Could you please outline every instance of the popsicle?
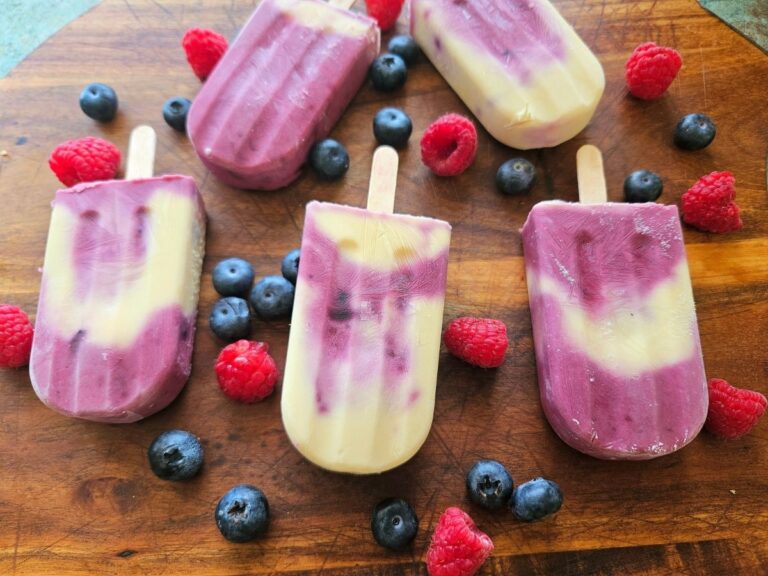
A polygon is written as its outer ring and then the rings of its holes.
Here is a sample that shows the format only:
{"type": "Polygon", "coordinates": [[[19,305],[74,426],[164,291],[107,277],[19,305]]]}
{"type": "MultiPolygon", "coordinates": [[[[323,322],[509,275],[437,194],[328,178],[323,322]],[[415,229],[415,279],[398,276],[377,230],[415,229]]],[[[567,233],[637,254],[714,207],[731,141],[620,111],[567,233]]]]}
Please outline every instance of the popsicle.
{"type": "Polygon", "coordinates": [[[600,153],[594,146],[583,146],[577,154],[580,203],[548,201],[535,204],[524,225],[522,235],[541,402],[545,415],[555,432],[572,448],[602,459],[648,459],[668,454],[688,444],[702,428],[708,409],[707,387],[688,265],[677,207],[652,203],[632,204],[607,202],[600,153]]]}
{"type": "Polygon", "coordinates": [[[451,227],[446,221],[393,213],[398,156],[394,149],[384,146],[374,153],[367,209],[314,201],[307,204],[281,402],[283,423],[289,438],[302,455],[319,466],[334,471],[360,474],[384,472],[406,461],[418,451],[429,433],[433,416],[451,227]]]}
{"type": "Polygon", "coordinates": [[[188,134],[198,155],[207,168],[222,182],[238,188],[270,190],[285,186],[296,179],[312,145],[327,136],[364,81],[369,67],[379,50],[380,31],[372,19],[319,0],[262,0],[194,100],[188,116],[188,134]]]}
{"type": "Polygon", "coordinates": [[[428,58],[489,133],[503,144],[520,149],[551,147],[568,140],[584,129],[592,117],[604,90],[605,81],[602,68],[598,60],[573,29],[547,0],[411,0],[411,32],[428,58]]]}
{"type": "Polygon", "coordinates": [[[151,177],[156,135],[149,126],[139,126],[132,132],[125,180],[82,183],[55,193],[44,261],[30,367],[32,385],[39,398],[52,409],[63,414],[89,420],[116,423],[132,422],[155,413],[169,404],[183,388],[190,373],[206,222],[203,201],[192,178],[176,175],[151,177]]]}

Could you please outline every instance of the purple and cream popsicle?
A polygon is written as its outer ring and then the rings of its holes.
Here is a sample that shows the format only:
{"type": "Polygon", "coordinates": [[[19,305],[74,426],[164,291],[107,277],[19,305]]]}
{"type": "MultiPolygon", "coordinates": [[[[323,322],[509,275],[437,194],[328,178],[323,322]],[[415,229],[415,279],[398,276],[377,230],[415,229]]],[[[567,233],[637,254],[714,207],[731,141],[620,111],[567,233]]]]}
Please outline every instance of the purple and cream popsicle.
{"type": "Polygon", "coordinates": [[[604,73],[598,60],[574,30],[547,0],[411,0],[411,33],[432,63],[489,133],[503,144],[520,149],[551,147],[568,140],[584,129],[592,117],[604,90],[604,73]]]}
{"type": "Polygon", "coordinates": [[[632,204],[606,202],[604,182],[590,185],[582,167],[597,166],[602,179],[602,166],[597,148],[586,146],[579,150],[580,203],[549,201],[534,205],[524,225],[522,234],[541,401],[545,415],[554,430],[570,447],[602,459],[649,459],[675,451],[690,442],[702,428],[708,409],[708,394],[685,247],[677,208],[654,203],[632,204]],[[589,199],[585,193],[598,192],[589,199]]]}
{"type": "Polygon", "coordinates": [[[431,428],[434,406],[451,226],[442,220],[392,213],[398,154],[390,147],[380,147],[375,154],[367,209],[310,201],[306,210],[300,262],[282,392],[282,415],[285,428],[293,444],[308,460],[328,470],[361,474],[384,472],[410,459],[423,444],[431,428]]]}
{"type": "Polygon", "coordinates": [[[297,178],[312,145],[327,136],[365,80],[369,66],[379,52],[380,32],[374,20],[320,0],[262,0],[195,98],[189,113],[187,128],[192,144],[203,163],[222,182],[238,188],[270,190],[286,186],[297,178]]]}
{"type": "Polygon", "coordinates": [[[50,221],[30,365],[30,376],[35,393],[49,407],[62,414],[95,421],[115,423],[132,422],[153,414],[168,405],[180,393],[190,374],[201,270],[204,252],[206,218],[203,203],[194,181],[186,176],[149,177],[152,169],[136,168],[135,152],[147,143],[154,151],[154,131],[145,125],[133,131],[127,179],[86,183],[56,192],[50,221]]]}

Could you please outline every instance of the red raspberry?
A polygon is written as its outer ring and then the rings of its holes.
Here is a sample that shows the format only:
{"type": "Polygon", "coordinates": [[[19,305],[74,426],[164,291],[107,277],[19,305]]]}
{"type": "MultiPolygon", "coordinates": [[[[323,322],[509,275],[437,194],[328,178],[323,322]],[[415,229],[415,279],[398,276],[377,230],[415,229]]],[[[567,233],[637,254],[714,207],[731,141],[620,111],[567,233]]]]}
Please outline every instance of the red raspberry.
{"type": "Polygon", "coordinates": [[[765,412],[768,402],[763,394],[750,390],[733,387],[725,380],[713,378],[708,381],[709,407],[705,426],[708,431],[720,437],[728,439],[734,439],[745,435],[754,427],[765,412]]]}
{"type": "Polygon", "coordinates": [[[198,28],[191,28],[184,33],[182,43],[187,59],[195,75],[202,81],[206,80],[228,47],[227,39],[213,30],[198,28]]]}
{"type": "Polygon", "coordinates": [[[225,347],[220,353],[215,364],[215,370],[220,388],[231,399],[247,403],[251,403],[262,400],[267,397],[273,392],[278,376],[278,371],[274,361],[268,352],[268,347],[266,343],[244,340],[240,340],[225,347]]]}
{"type": "Polygon", "coordinates": [[[743,226],[740,216],[740,209],[734,201],[735,195],[735,180],[731,172],[724,172],[713,172],[700,178],[689,190],[682,195],[682,217],[685,222],[695,227],[705,231],[720,233],[738,230],[743,226]]]}
{"type": "Polygon", "coordinates": [[[7,368],[15,368],[24,366],[29,363],[33,334],[33,327],[27,315],[18,307],[11,305],[0,305],[0,367],[7,368]]]}
{"type": "Polygon", "coordinates": [[[473,576],[493,551],[494,546],[490,537],[478,529],[472,519],[465,512],[455,507],[449,507],[441,516],[434,531],[426,557],[427,569],[430,576],[473,576]]]}
{"type": "Polygon", "coordinates": [[[658,98],[668,89],[681,67],[682,61],[680,54],[673,48],[658,46],[652,42],[647,42],[636,47],[626,63],[625,68],[625,79],[630,92],[635,97],[646,100],[650,100],[658,98]]]}
{"type": "Polygon", "coordinates": [[[404,2],[404,0],[365,0],[367,12],[371,18],[375,19],[382,31],[387,31],[394,27],[399,16],[404,2]]]}
{"type": "Polygon", "coordinates": [[[423,163],[439,176],[455,176],[465,171],[473,163],[477,149],[477,132],[473,123],[467,118],[455,113],[451,113],[440,117],[428,127],[421,140],[421,154],[423,163]]]}
{"type": "Polygon", "coordinates": [[[121,153],[111,142],[95,137],[85,137],[78,139],[65,141],[54,149],[49,158],[49,166],[61,182],[66,186],[73,186],[77,183],[111,179],[115,178],[121,161],[121,153]]]}
{"type": "Polygon", "coordinates": [[[498,320],[485,318],[461,317],[451,321],[443,335],[443,340],[449,352],[455,356],[471,364],[485,368],[494,368],[499,366],[503,363],[508,344],[507,332],[505,324],[498,320]]]}

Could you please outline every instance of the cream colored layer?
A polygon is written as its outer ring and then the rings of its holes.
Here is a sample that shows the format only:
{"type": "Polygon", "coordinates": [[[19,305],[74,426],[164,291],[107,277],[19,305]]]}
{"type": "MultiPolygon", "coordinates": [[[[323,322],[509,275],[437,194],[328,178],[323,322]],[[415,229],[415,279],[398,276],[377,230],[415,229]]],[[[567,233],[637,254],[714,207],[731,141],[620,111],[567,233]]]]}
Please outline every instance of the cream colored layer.
{"type": "Polygon", "coordinates": [[[325,32],[347,36],[366,36],[371,28],[370,23],[355,17],[350,13],[345,15],[345,11],[331,6],[326,1],[314,0],[276,0],[276,5],[297,22],[301,25],[321,30],[325,32]]]}
{"type": "MultiPolygon", "coordinates": [[[[315,464],[332,471],[362,474],[383,472],[407,461],[419,450],[430,431],[433,415],[443,312],[443,297],[412,299],[408,314],[407,329],[400,336],[410,349],[409,371],[393,389],[385,374],[383,366],[385,351],[383,342],[379,341],[375,346],[380,352],[378,364],[359,366],[360,358],[353,352],[350,360],[335,377],[339,392],[330,403],[330,411],[319,414],[315,401],[316,395],[315,384],[318,370],[325,369],[320,343],[313,340],[308,325],[311,309],[324,304],[317,301],[311,287],[300,282],[296,293],[282,393],[282,413],[284,425],[290,439],[302,455],[315,464]],[[364,381],[356,381],[358,374],[366,374],[364,381]]],[[[382,340],[381,326],[378,322],[356,319],[352,337],[355,341],[360,333],[382,340]]],[[[391,313],[394,303],[390,301],[387,313],[391,313]]]]}
{"type": "Polygon", "coordinates": [[[145,258],[135,266],[105,265],[96,273],[121,286],[112,297],[103,300],[91,291],[85,300],[77,299],[75,292],[77,270],[74,263],[74,234],[78,224],[78,217],[61,204],[55,204],[51,219],[44,264],[45,308],[55,312],[55,328],[65,338],[71,338],[79,330],[87,330],[89,342],[98,345],[124,347],[133,343],[151,315],[168,306],[178,303],[186,315],[194,315],[197,305],[200,275],[204,252],[204,223],[199,216],[197,203],[191,198],[159,189],[148,202],[147,241],[145,258]]]}
{"type": "MultiPolygon", "coordinates": [[[[432,258],[447,250],[450,242],[450,230],[448,226],[432,227],[428,230],[414,225],[419,219],[413,216],[408,219],[401,218],[375,219],[361,218],[359,212],[334,210],[332,205],[323,205],[314,211],[315,225],[321,233],[331,239],[337,246],[345,259],[380,270],[387,270],[400,263],[413,262],[416,255],[423,259],[432,258]]],[[[430,222],[425,217],[424,222],[430,222]]]]}
{"type": "Polygon", "coordinates": [[[589,358],[614,374],[628,376],[665,367],[688,359],[694,351],[696,340],[691,331],[696,322],[694,301],[687,262],[683,261],[676,267],[673,276],[661,283],[629,309],[618,302],[609,303],[606,310],[597,318],[589,314],[576,302],[570,300],[560,284],[546,276],[537,276],[531,269],[527,273],[531,294],[539,293],[552,297],[557,303],[564,322],[563,328],[574,347],[586,354],[589,358]]]}
{"type": "Polygon", "coordinates": [[[526,149],[555,146],[573,137],[587,126],[604,91],[605,81],[603,70],[598,60],[573,29],[551,5],[542,3],[542,9],[547,10],[551,22],[555,22],[568,52],[565,61],[553,61],[548,66],[538,69],[528,83],[524,84],[507,70],[497,59],[489,57],[473,43],[464,39],[444,21],[437,6],[421,1],[413,10],[412,31],[419,45],[446,80],[491,135],[504,144],[519,149],[526,149]],[[441,51],[437,47],[435,36],[440,38],[441,51]],[[430,11],[429,18],[423,18],[426,10],[430,11]]]}

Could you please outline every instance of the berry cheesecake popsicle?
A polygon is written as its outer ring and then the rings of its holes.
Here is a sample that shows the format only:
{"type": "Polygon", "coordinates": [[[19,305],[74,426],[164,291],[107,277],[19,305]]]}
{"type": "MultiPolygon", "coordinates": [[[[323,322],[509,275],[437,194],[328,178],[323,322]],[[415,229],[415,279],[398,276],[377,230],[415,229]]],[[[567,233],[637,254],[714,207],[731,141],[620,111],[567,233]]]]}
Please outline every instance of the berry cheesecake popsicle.
{"type": "Polygon", "coordinates": [[[534,205],[524,225],[522,235],[542,409],[552,427],[567,444],[584,453],[603,459],[649,459],[673,452],[689,443],[699,433],[707,414],[708,394],[690,278],[677,207],[653,203],[631,204],[606,202],[600,151],[592,146],[583,146],[578,153],[580,203],[549,201],[534,205]]]}
{"type": "Polygon", "coordinates": [[[598,60],[573,29],[547,0],[411,0],[411,31],[425,54],[489,133],[503,144],[520,149],[552,147],[572,138],[588,124],[603,93],[605,81],[602,68],[598,60]]]}
{"type": "Polygon", "coordinates": [[[360,474],[384,472],[406,461],[418,451],[429,433],[433,416],[451,227],[446,221],[392,213],[398,157],[394,149],[384,146],[375,151],[367,209],[313,201],[307,205],[282,394],[282,419],[292,444],[310,461],[328,470],[360,474]]]}
{"type": "Polygon", "coordinates": [[[368,68],[379,51],[380,33],[374,20],[320,0],[262,0],[195,98],[188,116],[188,134],[198,155],[207,168],[222,182],[238,188],[270,190],[285,186],[297,178],[312,145],[327,136],[365,80],[368,68]]]}
{"type": "Polygon", "coordinates": [[[94,421],[121,423],[137,421],[167,406],[183,388],[190,373],[200,279],[204,250],[206,220],[203,202],[194,181],[186,176],[151,177],[155,132],[143,125],[132,133],[127,179],[85,183],[55,193],[45,255],[30,366],[31,381],[36,394],[47,406],[63,414],[94,421]]]}

